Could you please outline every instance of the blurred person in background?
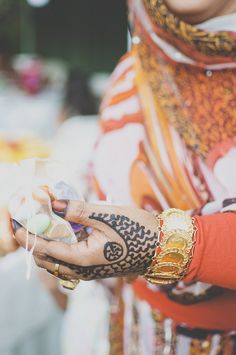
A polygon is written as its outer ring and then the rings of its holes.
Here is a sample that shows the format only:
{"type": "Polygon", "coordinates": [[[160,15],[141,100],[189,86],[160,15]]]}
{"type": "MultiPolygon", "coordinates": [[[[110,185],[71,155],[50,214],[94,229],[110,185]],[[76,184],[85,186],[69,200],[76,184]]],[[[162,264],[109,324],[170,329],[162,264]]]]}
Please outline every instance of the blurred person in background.
{"type": "MultiPolygon", "coordinates": [[[[236,249],[235,235],[236,225],[235,208],[236,182],[235,167],[236,161],[235,147],[236,127],[235,122],[236,40],[236,4],[235,0],[178,1],[174,0],[131,0],[129,4],[133,38],[132,52],[124,57],[114,73],[102,106],[102,125],[104,136],[96,147],[94,172],[100,199],[111,193],[114,202],[132,206],[128,207],[53,201],[53,209],[68,220],[92,226],[93,232],[87,241],[68,247],[64,245],[39,239],[34,253],[37,264],[51,272],[55,271],[55,262],[60,264],[60,274],[68,277],[88,280],[109,277],[144,275],[146,280],[139,278],[131,287],[119,280],[117,291],[117,305],[111,309],[110,354],[225,354],[235,355],[236,341],[236,319],[235,315],[236,297],[235,259],[236,249]],[[171,211],[171,206],[180,209],[171,211]]],[[[21,245],[25,244],[25,230],[17,228],[16,237],[21,245]]]]}
{"type": "Polygon", "coordinates": [[[61,117],[61,122],[75,116],[93,116],[97,115],[97,104],[95,96],[93,94],[89,84],[89,77],[79,69],[72,69],[69,73],[65,84],[64,93],[64,104],[62,108],[61,117]]]}
{"type": "MultiPolygon", "coordinates": [[[[21,54],[10,58],[11,65],[14,70],[14,80],[10,79],[6,75],[6,71],[3,73],[4,83],[0,88],[0,134],[8,135],[9,139],[22,136],[36,136],[46,139],[51,138],[55,132],[61,103],[62,93],[61,87],[55,85],[55,80],[51,80],[47,61],[32,55],[21,54]]],[[[60,69],[63,73],[65,69],[62,64],[60,69]]]]}
{"type": "Polygon", "coordinates": [[[53,140],[51,158],[60,162],[65,165],[69,175],[75,175],[77,183],[79,183],[79,190],[84,197],[88,199],[88,195],[91,194],[91,187],[88,180],[89,178],[88,168],[92,159],[94,146],[99,134],[99,128],[97,112],[97,101],[93,94],[89,84],[89,78],[79,70],[72,70],[69,74],[65,85],[63,105],[58,120],[60,125],[53,140]]]}

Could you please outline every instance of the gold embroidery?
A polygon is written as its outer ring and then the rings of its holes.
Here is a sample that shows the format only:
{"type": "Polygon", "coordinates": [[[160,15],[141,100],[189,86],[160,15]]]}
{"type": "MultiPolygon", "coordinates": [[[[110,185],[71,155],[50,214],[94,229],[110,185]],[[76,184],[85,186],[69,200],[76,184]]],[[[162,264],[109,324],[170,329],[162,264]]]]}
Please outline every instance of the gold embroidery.
{"type": "Polygon", "coordinates": [[[140,58],[145,77],[151,87],[155,100],[163,115],[177,130],[183,139],[188,148],[202,158],[206,158],[209,151],[214,148],[217,144],[221,143],[236,136],[236,99],[235,95],[236,77],[236,69],[228,69],[217,71],[207,71],[201,68],[179,63],[169,63],[163,57],[161,51],[157,47],[155,52],[146,44],[142,42],[138,45],[133,47],[140,58]]]}
{"type": "Polygon", "coordinates": [[[159,0],[144,0],[144,3],[147,10],[154,23],[168,33],[174,36],[183,41],[188,45],[195,48],[202,53],[207,55],[214,56],[236,56],[236,40],[230,37],[229,33],[223,31],[216,33],[209,33],[195,27],[179,19],[174,15],[168,11],[167,7],[159,0]]]}

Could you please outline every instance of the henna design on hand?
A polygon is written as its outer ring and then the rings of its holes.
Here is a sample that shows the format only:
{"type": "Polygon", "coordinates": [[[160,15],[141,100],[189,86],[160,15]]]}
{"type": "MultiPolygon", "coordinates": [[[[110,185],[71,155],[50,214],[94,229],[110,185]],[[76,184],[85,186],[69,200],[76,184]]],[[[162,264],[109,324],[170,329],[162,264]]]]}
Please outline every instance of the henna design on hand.
{"type": "Polygon", "coordinates": [[[104,247],[104,256],[106,259],[107,260],[111,262],[118,260],[122,257],[123,253],[123,249],[122,245],[119,244],[115,242],[107,242],[104,247]]]}
{"type": "Polygon", "coordinates": [[[92,213],[89,218],[103,223],[113,229],[122,240],[126,247],[124,248],[117,242],[107,242],[104,247],[104,258],[111,262],[108,264],[104,264],[89,266],[80,266],[67,263],[50,257],[46,257],[47,260],[66,266],[77,273],[79,279],[88,280],[115,277],[129,276],[135,274],[143,275],[150,264],[155,252],[157,245],[158,237],[157,233],[152,233],[150,229],[146,229],[145,227],[125,216],[112,214],[92,213]]]}

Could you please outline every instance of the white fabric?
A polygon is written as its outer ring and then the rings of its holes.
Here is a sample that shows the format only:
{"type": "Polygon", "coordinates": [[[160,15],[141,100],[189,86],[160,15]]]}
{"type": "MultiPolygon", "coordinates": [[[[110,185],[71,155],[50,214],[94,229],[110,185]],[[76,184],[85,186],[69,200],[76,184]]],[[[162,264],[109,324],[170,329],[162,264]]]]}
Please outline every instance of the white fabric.
{"type": "Polygon", "coordinates": [[[140,109],[140,104],[138,98],[134,95],[130,97],[121,101],[120,102],[109,106],[104,109],[101,116],[104,121],[107,120],[115,120],[119,121],[124,115],[129,115],[138,113],[140,109]]]}
{"type": "Polygon", "coordinates": [[[208,31],[236,31],[236,13],[235,13],[227,15],[221,16],[220,16],[213,18],[202,23],[197,25],[198,28],[208,31]]]}
{"type": "Polygon", "coordinates": [[[214,173],[216,177],[223,187],[224,186],[226,190],[227,188],[227,197],[231,197],[236,195],[236,171],[235,167],[236,157],[236,148],[231,148],[228,152],[228,153],[224,155],[224,157],[218,159],[214,167],[214,173]]]}
{"type": "Polygon", "coordinates": [[[150,306],[147,302],[141,301],[137,301],[137,306],[139,314],[139,328],[140,350],[140,355],[144,355],[148,354],[153,355],[155,354],[155,338],[156,328],[155,323],[152,316],[150,316],[151,312],[152,311],[150,306]]]}
{"type": "Polygon", "coordinates": [[[31,280],[27,281],[25,277],[26,268],[25,257],[25,253],[22,249],[1,259],[0,260],[0,282],[1,286],[0,299],[0,355],[60,355],[60,329],[62,318],[62,313],[56,305],[52,297],[42,284],[37,275],[36,267],[33,268],[31,280]]]}
{"type": "Polygon", "coordinates": [[[62,337],[64,339],[63,354],[66,355],[109,355],[109,337],[108,333],[109,325],[109,304],[105,288],[95,281],[91,281],[89,282],[81,282],[75,291],[70,295],[70,302],[66,314],[63,328],[62,337]]]}
{"type": "Polygon", "coordinates": [[[144,127],[140,124],[127,124],[121,129],[112,131],[104,135],[96,148],[94,155],[94,172],[102,190],[105,195],[110,196],[112,201],[117,204],[121,203],[129,205],[133,205],[130,189],[130,168],[139,152],[139,145],[145,136],[144,127]]]}
{"type": "Polygon", "coordinates": [[[54,133],[56,126],[56,121],[58,117],[60,109],[61,96],[60,92],[48,89],[36,95],[31,96],[11,86],[6,86],[3,91],[0,88],[0,130],[12,137],[22,135],[29,132],[33,132],[43,137],[48,138],[54,133]]]}
{"type": "Polygon", "coordinates": [[[78,186],[78,190],[85,196],[87,195],[87,189],[88,185],[87,181],[88,165],[92,159],[95,143],[100,131],[99,128],[97,116],[75,116],[65,121],[59,129],[52,143],[52,152],[51,157],[59,162],[61,162],[68,175],[74,176],[75,182],[78,186]]]}

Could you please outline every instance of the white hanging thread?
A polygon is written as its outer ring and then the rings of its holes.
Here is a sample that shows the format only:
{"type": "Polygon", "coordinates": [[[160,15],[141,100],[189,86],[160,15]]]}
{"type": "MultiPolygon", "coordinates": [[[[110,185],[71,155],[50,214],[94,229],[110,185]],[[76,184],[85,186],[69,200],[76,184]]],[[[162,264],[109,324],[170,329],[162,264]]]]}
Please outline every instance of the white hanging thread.
{"type": "Polygon", "coordinates": [[[28,226],[30,215],[30,211],[32,212],[31,215],[31,217],[35,215],[36,213],[34,203],[33,205],[32,190],[31,193],[28,197],[29,197],[29,211],[27,217],[26,236],[26,279],[29,280],[30,280],[32,269],[32,259],[34,250],[36,246],[37,241],[37,237],[35,233],[34,235],[34,243],[31,249],[29,251],[29,230],[28,226]]]}
{"type": "Polygon", "coordinates": [[[34,236],[34,243],[31,249],[29,249],[29,219],[36,214],[35,207],[33,201],[33,197],[32,195],[35,184],[35,174],[36,168],[34,159],[30,159],[23,161],[20,163],[20,167],[22,170],[22,176],[25,182],[25,199],[26,203],[29,207],[27,212],[26,235],[26,244],[25,248],[26,252],[25,256],[26,262],[26,280],[30,280],[32,269],[32,259],[34,250],[36,246],[37,241],[37,237],[35,233],[34,236]]]}

